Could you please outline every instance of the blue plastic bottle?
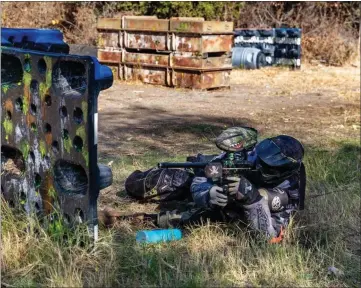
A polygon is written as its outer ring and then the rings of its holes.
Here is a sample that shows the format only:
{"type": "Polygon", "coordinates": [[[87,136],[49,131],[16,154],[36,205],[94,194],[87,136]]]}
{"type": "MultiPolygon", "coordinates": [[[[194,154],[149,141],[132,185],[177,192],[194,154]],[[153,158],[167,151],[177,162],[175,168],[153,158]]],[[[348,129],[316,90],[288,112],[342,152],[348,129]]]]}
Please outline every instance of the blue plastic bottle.
{"type": "Polygon", "coordinates": [[[182,238],[182,234],[181,230],[177,229],[159,229],[155,230],[146,230],[138,231],[136,237],[136,241],[139,243],[153,243],[166,242],[170,241],[179,240],[182,238]]]}

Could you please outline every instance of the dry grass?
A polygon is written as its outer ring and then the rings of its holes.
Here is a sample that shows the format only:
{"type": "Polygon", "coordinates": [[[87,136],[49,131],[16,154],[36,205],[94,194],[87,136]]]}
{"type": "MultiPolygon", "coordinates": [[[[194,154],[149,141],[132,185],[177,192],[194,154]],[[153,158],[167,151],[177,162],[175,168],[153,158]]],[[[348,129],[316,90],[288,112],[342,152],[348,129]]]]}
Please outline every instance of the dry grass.
{"type": "Polygon", "coordinates": [[[242,70],[232,70],[231,84],[239,84],[247,86],[253,86],[256,78],[258,87],[263,89],[263,93],[268,93],[273,96],[290,96],[298,94],[313,95],[322,94],[323,90],[335,91],[342,99],[360,102],[360,89],[355,87],[360,87],[360,70],[353,67],[335,68],[330,69],[329,67],[320,65],[313,66],[309,64],[303,64],[300,70],[291,71],[287,68],[275,67],[263,68],[265,69],[248,71],[242,70]],[[278,90],[275,94],[273,90],[278,90]]]}
{"type": "MultiPolygon", "coordinates": [[[[49,287],[79,287],[83,286],[98,287],[130,286],[195,287],[217,286],[226,287],[242,286],[309,287],[356,287],[361,284],[360,273],[360,213],[360,200],[358,180],[360,158],[359,154],[360,146],[355,140],[337,143],[338,149],[332,151],[306,146],[306,163],[308,178],[306,210],[296,217],[290,226],[283,245],[269,245],[249,237],[246,231],[236,225],[226,225],[206,223],[201,226],[189,227],[184,230],[185,237],[179,241],[164,244],[146,245],[135,244],[135,232],[145,227],[125,220],[119,222],[112,230],[100,229],[100,241],[94,245],[83,240],[86,233],[83,226],[74,231],[70,231],[64,228],[51,233],[40,226],[36,220],[31,220],[21,213],[10,210],[6,204],[2,201],[2,256],[1,261],[2,285],[10,287],[44,286],[49,287]],[[326,274],[329,266],[334,266],[345,272],[344,276],[338,277],[326,274]],[[66,241],[62,237],[66,232],[68,236],[66,241]],[[321,194],[327,195],[311,198],[321,194]]],[[[156,211],[156,206],[138,204],[119,197],[112,206],[127,212],[156,211]]],[[[116,183],[122,182],[126,174],[132,171],[136,167],[124,157],[112,164],[116,183]]],[[[157,154],[135,157],[138,168],[153,165],[157,160],[157,154]]],[[[101,200],[106,202],[107,195],[102,193],[101,200]]]]}

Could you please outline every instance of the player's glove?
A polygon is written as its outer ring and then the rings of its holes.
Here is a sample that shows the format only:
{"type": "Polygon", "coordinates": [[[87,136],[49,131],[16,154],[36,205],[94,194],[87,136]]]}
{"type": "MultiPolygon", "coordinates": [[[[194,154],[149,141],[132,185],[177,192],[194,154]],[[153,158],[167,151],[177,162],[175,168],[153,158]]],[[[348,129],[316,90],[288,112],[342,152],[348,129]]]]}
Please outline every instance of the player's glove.
{"type": "Polygon", "coordinates": [[[211,187],[210,191],[209,192],[209,202],[210,204],[222,207],[224,207],[226,206],[228,202],[228,198],[226,195],[222,194],[223,190],[221,187],[214,185],[216,186],[211,187]]]}

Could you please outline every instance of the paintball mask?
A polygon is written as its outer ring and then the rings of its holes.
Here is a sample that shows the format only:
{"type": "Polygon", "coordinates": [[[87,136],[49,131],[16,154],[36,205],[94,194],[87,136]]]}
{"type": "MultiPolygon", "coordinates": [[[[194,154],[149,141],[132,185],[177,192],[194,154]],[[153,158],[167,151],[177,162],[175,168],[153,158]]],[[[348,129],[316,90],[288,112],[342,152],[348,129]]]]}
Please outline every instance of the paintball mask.
{"type": "Polygon", "coordinates": [[[238,152],[244,150],[252,149],[256,145],[257,141],[258,132],[256,129],[248,127],[232,127],[225,130],[217,137],[216,142],[216,146],[220,149],[226,152],[238,152]]]}
{"type": "Polygon", "coordinates": [[[264,183],[270,184],[283,181],[294,174],[300,169],[304,153],[304,149],[301,143],[293,137],[285,135],[280,135],[275,137],[266,139],[260,142],[256,147],[257,160],[256,161],[257,170],[260,171],[261,177],[264,183]]]}

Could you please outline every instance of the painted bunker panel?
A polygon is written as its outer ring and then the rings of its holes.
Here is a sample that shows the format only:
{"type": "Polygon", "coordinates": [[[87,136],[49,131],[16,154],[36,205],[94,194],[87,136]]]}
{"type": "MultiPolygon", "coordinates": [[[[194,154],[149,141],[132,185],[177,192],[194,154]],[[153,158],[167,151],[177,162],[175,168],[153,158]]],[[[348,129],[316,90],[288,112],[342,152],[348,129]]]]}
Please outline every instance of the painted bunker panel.
{"type": "Polygon", "coordinates": [[[120,18],[98,18],[97,25],[97,29],[106,30],[120,30],[122,27],[122,22],[120,18]]]}
{"type": "Polygon", "coordinates": [[[184,88],[203,89],[208,89],[222,87],[230,87],[230,77],[231,69],[225,69],[227,70],[208,71],[186,70],[173,70],[172,78],[173,86],[178,87],[184,88]]]}
{"type": "Polygon", "coordinates": [[[121,31],[107,30],[99,30],[98,34],[97,45],[100,48],[108,48],[108,50],[117,49],[121,48],[122,46],[122,35],[123,35],[121,31]]]}
{"type": "Polygon", "coordinates": [[[232,68],[232,59],[228,52],[226,55],[213,57],[209,57],[205,58],[200,56],[185,56],[176,54],[172,56],[172,62],[171,66],[174,68],[183,68],[181,67],[187,68],[210,69],[232,68]]]}
{"type": "Polygon", "coordinates": [[[97,199],[99,192],[99,172],[97,162],[97,99],[99,91],[111,87],[113,79],[109,67],[101,66],[94,57],[49,53],[2,47],[1,55],[2,59],[2,112],[1,121],[3,126],[2,131],[1,155],[2,159],[2,192],[6,200],[14,205],[21,205],[29,214],[33,211],[50,213],[53,209],[60,209],[67,219],[89,221],[90,228],[94,228],[97,223],[97,199]]]}
{"type": "Polygon", "coordinates": [[[233,22],[209,21],[199,20],[199,18],[191,19],[183,19],[171,18],[170,23],[170,31],[174,32],[183,33],[188,33],[211,34],[233,34],[233,22]]]}
{"type": "Polygon", "coordinates": [[[126,48],[133,49],[156,50],[163,51],[170,50],[169,35],[165,32],[150,32],[126,31],[124,37],[125,37],[124,41],[124,45],[126,48]]]}
{"type": "Polygon", "coordinates": [[[166,54],[157,54],[141,53],[129,52],[125,52],[124,57],[124,62],[126,63],[152,65],[164,66],[168,66],[169,65],[169,61],[170,55],[166,54]]]}
{"type": "Polygon", "coordinates": [[[123,21],[123,29],[125,30],[142,31],[168,31],[169,29],[169,20],[163,19],[157,19],[156,17],[152,17],[146,16],[144,17],[140,16],[124,16],[123,21]]]}
{"type": "Polygon", "coordinates": [[[109,63],[120,63],[122,60],[122,51],[120,50],[112,50],[110,51],[106,49],[98,49],[97,53],[97,57],[99,61],[109,63]]]}
{"type": "Polygon", "coordinates": [[[149,84],[164,85],[169,85],[169,76],[168,69],[155,66],[156,67],[143,66],[139,65],[125,64],[124,67],[124,76],[125,80],[138,81],[149,84]]]}
{"type": "Polygon", "coordinates": [[[178,52],[190,52],[204,54],[202,53],[224,52],[230,52],[233,44],[233,35],[207,35],[185,34],[176,34],[174,37],[174,50],[178,52]]]}

